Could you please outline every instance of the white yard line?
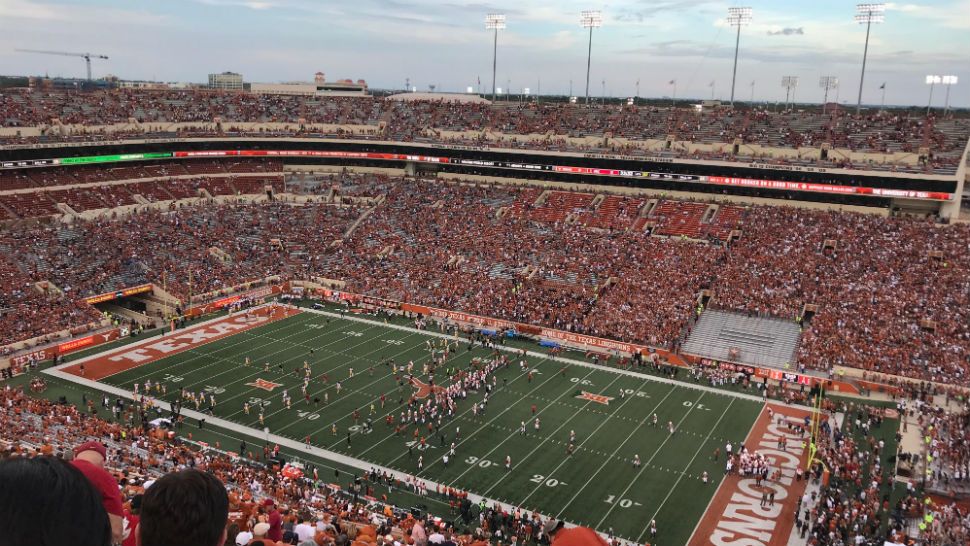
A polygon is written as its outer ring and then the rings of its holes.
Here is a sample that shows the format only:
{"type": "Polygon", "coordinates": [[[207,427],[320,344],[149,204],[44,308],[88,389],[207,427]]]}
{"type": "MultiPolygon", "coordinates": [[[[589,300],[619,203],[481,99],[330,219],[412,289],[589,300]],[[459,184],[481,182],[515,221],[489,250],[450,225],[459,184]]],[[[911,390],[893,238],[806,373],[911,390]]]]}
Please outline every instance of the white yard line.
{"type": "MultiPolygon", "coordinates": [[[[624,490],[617,498],[624,498],[642,474],[650,465],[655,458],[662,450],[666,444],[673,435],[669,435],[664,440],[657,448],[648,460],[643,463],[640,469],[624,490]]],[[[698,405],[700,401],[706,393],[701,393],[701,396],[696,400],[678,422],[675,428],[675,432],[687,417],[698,405]]],[[[598,528],[609,516],[617,505],[615,502],[607,511],[597,525],[598,528]]]]}
{"type": "MultiPolygon", "coordinates": [[[[544,437],[532,451],[522,458],[521,463],[528,461],[531,455],[554,436],[573,419],[585,411],[587,407],[593,401],[587,401],[584,406],[578,409],[550,433],[544,437]]],[[[508,436],[495,446],[487,453],[480,458],[486,459],[494,452],[503,445],[510,439],[516,435],[513,434],[508,436]]],[[[503,476],[482,493],[486,495],[506,478],[503,476]]],[[[571,387],[553,400],[556,401],[567,395],[576,391],[571,387]]],[[[472,466],[450,482],[455,483],[462,477],[476,467],[472,466]]],[[[613,385],[620,376],[616,376],[605,388],[606,389],[613,385]]],[[[537,414],[540,414],[551,406],[547,405],[537,414]]],[[[618,411],[624,405],[622,404],[615,410],[618,411]]],[[[610,416],[607,416],[603,423],[609,420],[610,416]]],[[[584,445],[586,440],[579,446],[584,445]]],[[[586,376],[587,378],[592,372],[586,376]]]]}
{"type": "MultiPolygon", "coordinates": [[[[62,364],[51,368],[58,370],[67,367],[125,352],[147,345],[153,344],[170,337],[175,336],[222,321],[226,320],[232,315],[223,315],[188,327],[167,332],[161,335],[118,346],[103,352],[97,352],[79,359],[67,361],[62,364]]],[[[206,340],[191,348],[192,350],[232,336],[225,336],[221,338],[206,340]]],[[[133,370],[140,366],[134,366],[103,377],[102,380],[133,370]]],[[[291,316],[262,325],[267,326],[283,322],[291,316]]],[[[257,309],[270,305],[264,304],[250,309],[257,309]]],[[[246,342],[245,341],[228,346],[232,347],[246,342]]],[[[255,327],[238,333],[242,333],[259,327],[255,327]]],[[[162,358],[147,363],[156,362],[162,358]]],[[[143,378],[148,376],[138,376],[143,378]]]]}
{"type": "MultiPolygon", "coordinates": [[[[710,433],[707,438],[703,441],[696,451],[691,459],[680,473],[677,479],[654,513],[649,519],[647,525],[636,539],[638,543],[643,536],[649,529],[649,522],[655,519],[657,515],[675,490],[682,479],[705,446],[710,437],[710,433]]],[[[715,430],[734,402],[734,400],[731,400],[711,429],[711,434],[715,430]]],[[[703,518],[703,512],[702,514],[698,521],[703,518]]]]}
{"type": "MultiPolygon", "coordinates": [[[[721,478],[715,491],[701,515],[701,516],[695,524],[695,526],[687,542],[689,544],[692,540],[705,516],[716,498],[720,489],[724,484],[727,475],[725,473],[721,478]]],[[[749,445],[749,441],[759,419],[767,406],[763,405],[755,419],[744,440],[740,445],[749,445]]]]}
{"type": "MultiPolygon", "coordinates": [[[[374,360],[366,358],[369,355],[382,349],[383,347],[367,352],[360,356],[347,354],[346,351],[372,342],[383,333],[377,330],[377,336],[368,339],[347,347],[341,351],[329,351],[329,354],[322,359],[316,362],[315,364],[321,364],[328,361],[337,356],[343,356],[350,359],[351,362],[361,360],[359,361],[375,362],[374,360]]],[[[325,348],[338,343],[345,342],[351,339],[357,339],[354,337],[345,335],[332,342],[321,346],[315,347],[313,349],[325,349],[325,348]]],[[[335,385],[325,384],[328,385],[317,391],[311,391],[311,396],[322,393],[330,387],[335,385]]],[[[252,392],[251,389],[250,391],[237,394],[227,399],[227,401],[233,400],[252,392]]],[[[332,372],[340,368],[348,363],[346,361],[333,368],[328,368],[325,373],[332,372]]],[[[268,400],[278,395],[282,400],[282,390],[278,393],[271,393],[263,399],[268,400]]],[[[227,419],[231,419],[243,411],[240,409],[226,416],[227,419]]],[[[266,416],[267,418],[277,414],[281,411],[286,411],[284,410],[278,410],[266,416]]],[[[300,359],[299,355],[296,357],[284,360],[283,362],[288,362],[295,359],[300,359]]],[[[240,383],[242,380],[231,383],[232,384],[225,386],[228,387],[240,383]]],[[[264,372],[258,371],[256,372],[258,373],[247,376],[247,378],[264,372]]],[[[335,378],[335,381],[344,381],[347,379],[335,378]]],[[[397,356],[402,353],[397,353],[392,356],[397,356]]],[[[414,348],[412,347],[406,350],[410,350],[414,348]]],[[[372,328],[376,328],[375,324],[372,328]]],[[[315,374],[319,376],[319,373],[315,374]]]]}
{"type": "MultiPolygon", "coordinates": [[[[560,517],[568,508],[580,495],[606,466],[612,462],[612,460],[621,449],[647,421],[677,388],[671,388],[665,396],[650,411],[645,413],[643,418],[624,440],[592,475],[582,487],[578,489],[572,498],[565,504],[556,517],[560,517]]],[[[598,525],[602,525],[602,519],[598,525]]],[[[630,396],[631,399],[635,397],[630,396]]]]}
{"type": "MultiPolygon", "coordinates": [[[[384,442],[397,436],[396,434],[392,433],[380,440],[373,445],[369,448],[360,454],[361,455],[365,454],[384,442]]],[[[460,418],[472,410],[467,408],[464,412],[458,413],[452,418],[452,422],[460,418]]],[[[528,372],[527,371],[521,373],[512,379],[511,384],[520,379],[525,376],[528,372]]],[[[405,405],[398,405],[390,413],[394,412],[405,407],[405,405]]],[[[397,461],[400,457],[399,457],[390,462],[389,464],[392,464],[397,461]]],[[[498,388],[497,387],[496,392],[505,388],[505,386],[502,387],[498,388]]],[[[541,364],[541,360],[540,362],[535,365],[541,364]]],[[[386,417],[386,413],[383,417],[386,417]]]]}
{"type": "MultiPolygon", "coordinates": [[[[228,363],[232,366],[203,380],[186,385],[179,384],[179,388],[186,387],[189,391],[193,387],[210,383],[212,379],[228,373],[238,372],[241,370],[254,371],[240,378],[222,386],[226,388],[232,387],[254,376],[266,373],[259,363],[252,363],[248,368],[239,361],[224,357],[214,356],[214,352],[244,344],[249,340],[243,340],[239,342],[226,346],[209,353],[200,353],[193,349],[165,357],[170,358],[183,354],[194,353],[194,358],[180,360],[169,365],[139,378],[142,379],[159,374],[186,363],[205,358],[211,359],[213,362],[199,367],[193,368],[189,373],[197,372],[221,363],[228,363]]],[[[277,343],[282,343],[291,338],[306,332],[302,330],[281,338],[274,338],[264,334],[250,334],[251,336],[269,340],[269,342],[256,346],[255,350],[271,346],[277,343]]],[[[278,373],[275,369],[281,363],[288,363],[301,357],[299,355],[279,361],[275,361],[269,373],[278,373]]],[[[260,360],[269,360],[273,356],[289,350],[290,346],[261,356],[260,360]]],[[[348,340],[347,335],[320,347],[325,347],[348,340]]],[[[323,332],[310,339],[318,339],[333,332],[323,332]]],[[[228,402],[245,393],[227,398],[221,402],[228,402]]],[[[156,360],[148,365],[160,362],[156,360]]],[[[329,360],[329,356],[323,360],[329,360]]]]}

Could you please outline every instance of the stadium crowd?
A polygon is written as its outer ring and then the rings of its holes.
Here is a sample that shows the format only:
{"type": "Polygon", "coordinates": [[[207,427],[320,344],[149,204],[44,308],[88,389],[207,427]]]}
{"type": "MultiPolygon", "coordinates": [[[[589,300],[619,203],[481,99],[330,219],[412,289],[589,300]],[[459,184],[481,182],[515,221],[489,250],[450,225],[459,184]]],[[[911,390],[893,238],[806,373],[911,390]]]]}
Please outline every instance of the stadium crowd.
{"type": "MultiPolygon", "coordinates": [[[[557,523],[534,513],[485,505],[472,507],[461,490],[425,491],[417,479],[399,480],[373,470],[355,475],[335,473],[333,480],[309,463],[300,476],[290,474],[273,459],[279,448],[241,444],[237,454],[222,445],[196,442],[178,426],[178,434],[150,424],[167,415],[147,397],[138,402],[88,399],[82,408],[33,397],[7,384],[0,392],[0,476],[27,475],[41,470],[27,467],[26,459],[41,467],[75,459],[92,461],[111,475],[108,481],[91,479],[99,494],[93,498],[117,523],[113,529],[95,513],[82,529],[71,525],[79,512],[53,513],[44,528],[52,534],[38,537],[26,518],[8,520],[7,537],[33,537],[43,545],[58,544],[53,538],[67,529],[74,534],[72,544],[105,546],[112,531],[126,545],[133,544],[137,526],[151,513],[152,496],[195,470],[205,473],[213,485],[209,494],[225,495],[225,507],[212,534],[220,544],[246,546],[250,544],[316,546],[342,545],[445,544],[484,546],[491,544],[549,544],[578,544],[591,545],[591,534],[581,534],[585,542],[559,541],[557,523]],[[411,513],[387,504],[387,495],[396,489],[433,496],[441,501],[441,517],[411,513]],[[91,536],[76,535],[83,530],[91,536]]],[[[842,428],[822,427],[816,464],[805,475],[799,470],[796,478],[816,483],[798,502],[794,533],[813,546],[858,543],[881,536],[897,540],[930,513],[936,518],[919,535],[927,545],[964,544],[970,534],[970,521],[958,505],[929,503],[914,489],[891,506],[888,493],[894,457],[881,439],[893,430],[883,428],[882,410],[840,401],[830,409],[846,414],[842,428]]],[[[83,508],[57,494],[72,484],[61,481],[50,495],[23,495],[25,485],[11,480],[0,494],[0,514],[12,514],[12,505],[30,510],[24,503],[61,503],[61,509],[79,511],[83,508]]],[[[774,481],[776,473],[765,458],[739,444],[734,452],[727,446],[727,472],[774,481]]],[[[201,524],[182,514],[173,527],[184,532],[201,524]]],[[[789,422],[791,432],[805,434],[805,430],[789,422]]],[[[928,429],[948,426],[937,419],[928,429]]]]}
{"type": "Polygon", "coordinates": [[[508,543],[557,544],[572,546],[597,544],[588,530],[563,529],[557,520],[543,518],[538,514],[486,505],[472,506],[464,492],[452,489],[432,492],[445,508],[439,517],[398,509],[386,502],[386,492],[410,490],[421,493],[418,479],[403,481],[373,470],[353,476],[336,472],[333,480],[320,476],[320,469],[308,464],[302,477],[288,473],[270,458],[279,448],[248,449],[242,444],[239,455],[205,443],[177,439],[175,434],[149,424],[163,413],[146,398],[140,403],[117,400],[87,401],[87,410],[34,397],[8,385],[0,391],[0,473],[6,485],[0,493],[0,511],[8,525],[5,535],[17,544],[106,546],[114,542],[134,546],[136,533],[142,532],[140,545],[207,544],[214,546],[333,546],[452,545],[483,546],[508,543]],[[201,488],[177,489],[179,480],[207,480],[208,502],[192,496],[201,488]],[[167,516],[168,542],[158,542],[159,528],[149,518],[167,516]],[[32,525],[31,510],[40,510],[50,519],[41,527],[32,525]],[[62,466],[66,460],[84,472],[80,480],[62,466]],[[204,517],[213,503],[223,505],[208,522],[204,517]],[[106,418],[115,407],[115,421],[106,418]],[[91,497],[96,508],[84,504],[91,497]],[[208,539],[197,536],[210,531],[208,539]]]}
{"type": "Polygon", "coordinates": [[[125,217],[9,229],[0,234],[4,288],[0,307],[17,307],[29,315],[61,317],[55,324],[19,320],[16,314],[4,314],[3,343],[86,322],[93,314],[75,299],[152,281],[187,302],[189,298],[277,274],[286,279],[328,278],[346,281],[348,291],[669,348],[681,342],[696,311],[699,292],[710,289],[710,307],[799,321],[804,331],[796,365],[831,373],[836,365],[967,385],[970,325],[970,229],[967,225],[939,226],[920,220],[780,207],[716,207],[661,198],[651,212],[638,218],[644,199],[618,198],[620,205],[596,208],[591,195],[510,186],[446,183],[368,175],[332,180],[336,194],[381,194],[379,205],[327,203],[190,204],[174,210],[145,210],[125,217]],[[37,291],[35,284],[47,280],[65,294],[37,291]],[[728,243],[722,239],[736,227],[743,236],[728,243]],[[804,315],[809,303],[817,309],[804,315]]]}
{"type": "MultiPolygon", "coordinates": [[[[326,136],[365,138],[379,136],[400,141],[426,141],[481,146],[490,143],[481,133],[501,133],[500,145],[526,148],[645,155],[636,142],[665,139],[672,134],[676,140],[697,143],[740,143],[789,148],[814,147],[828,141],[833,147],[875,153],[918,152],[920,148],[931,148],[934,156],[918,166],[917,170],[954,169],[970,131],[967,120],[882,111],[860,114],[834,107],[826,114],[814,112],[773,112],[764,107],[748,110],[672,108],[652,106],[600,106],[589,108],[560,103],[481,103],[438,100],[397,100],[374,97],[308,97],[195,90],[147,90],[123,89],[88,92],[66,92],[23,89],[7,91],[0,96],[0,127],[48,127],[57,121],[63,124],[92,127],[62,135],[56,131],[47,132],[42,138],[13,136],[3,139],[9,143],[67,140],[152,137],[150,132],[131,127],[110,135],[95,128],[103,125],[137,123],[221,123],[215,134],[249,132],[267,137],[266,129],[242,129],[232,123],[293,123],[292,134],[311,136],[315,131],[305,129],[304,124],[332,124],[326,136]],[[608,135],[629,140],[616,143],[592,143],[581,139],[608,135]],[[547,135],[539,139],[518,139],[525,135],[547,135]]],[[[673,149],[664,153],[711,159],[733,159],[734,153],[712,151],[700,152],[673,149]]],[[[178,129],[180,136],[213,136],[213,128],[188,125],[178,129]]],[[[834,157],[821,163],[844,168],[856,167],[848,158],[834,157]]],[[[812,163],[817,160],[768,158],[772,161],[812,163]]],[[[744,162],[756,158],[749,152],[740,154],[744,162]]],[[[912,167],[893,164],[889,168],[909,171],[912,167]]],[[[887,168],[869,163],[857,167],[887,168]]]]}

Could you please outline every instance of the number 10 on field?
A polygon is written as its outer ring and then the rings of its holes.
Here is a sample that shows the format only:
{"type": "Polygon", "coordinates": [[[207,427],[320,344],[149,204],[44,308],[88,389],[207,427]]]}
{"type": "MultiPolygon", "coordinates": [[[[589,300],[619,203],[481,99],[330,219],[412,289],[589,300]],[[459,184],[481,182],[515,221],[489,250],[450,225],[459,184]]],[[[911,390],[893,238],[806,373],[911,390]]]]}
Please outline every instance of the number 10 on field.
{"type": "Polygon", "coordinates": [[[633,506],[642,506],[642,503],[630,500],[631,499],[616,499],[616,495],[609,495],[604,502],[611,505],[615,504],[621,508],[629,508],[633,506]]]}

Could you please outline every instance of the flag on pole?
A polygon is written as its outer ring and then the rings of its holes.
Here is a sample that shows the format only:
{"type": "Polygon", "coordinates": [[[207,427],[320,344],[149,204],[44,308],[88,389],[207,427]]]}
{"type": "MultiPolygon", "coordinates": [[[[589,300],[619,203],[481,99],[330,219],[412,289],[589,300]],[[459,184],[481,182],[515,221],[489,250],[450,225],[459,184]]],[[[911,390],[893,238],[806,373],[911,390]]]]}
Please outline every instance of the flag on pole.
{"type": "Polygon", "coordinates": [[[668,83],[668,84],[673,85],[676,83],[676,80],[670,80],[668,83]]]}
{"type": "Polygon", "coordinates": [[[714,87],[715,83],[715,81],[713,80],[709,83],[709,87],[714,87]]]}
{"type": "Polygon", "coordinates": [[[886,86],[886,82],[883,82],[879,89],[882,90],[884,90],[886,86]]]}

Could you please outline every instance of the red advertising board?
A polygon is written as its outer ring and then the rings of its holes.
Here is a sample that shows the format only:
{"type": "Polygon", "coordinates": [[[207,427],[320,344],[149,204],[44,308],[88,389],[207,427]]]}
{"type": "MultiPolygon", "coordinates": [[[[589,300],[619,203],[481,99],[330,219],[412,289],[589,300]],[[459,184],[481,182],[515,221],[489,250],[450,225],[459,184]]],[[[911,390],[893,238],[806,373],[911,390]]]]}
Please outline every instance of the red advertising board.
{"type": "Polygon", "coordinates": [[[733,177],[709,176],[707,182],[720,185],[772,189],[843,194],[875,195],[887,197],[938,200],[947,200],[951,199],[951,194],[944,192],[933,192],[852,186],[806,182],[797,182],[733,177]]]}
{"type": "Polygon", "coordinates": [[[55,353],[54,348],[44,348],[46,349],[41,349],[15,356],[10,358],[10,364],[15,367],[19,367],[28,364],[31,360],[38,362],[44,361],[53,358],[55,353]]]}
{"type": "Polygon", "coordinates": [[[123,297],[127,297],[138,294],[149,292],[153,290],[153,284],[144,284],[114,292],[106,293],[91,297],[85,299],[85,302],[91,305],[123,297]]]}
{"type": "Polygon", "coordinates": [[[118,339],[120,336],[120,330],[117,328],[104,332],[73,339],[60,344],[56,346],[55,350],[57,354],[62,355],[105,343],[118,339]]]}
{"type": "MultiPolygon", "coordinates": [[[[394,302],[390,300],[379,300],[383,302],[392,303],[396,309],[475,325],[491,329],[510,329],[561,343],[608,351],[618,351],[628,353],[639,352],[643,354],[654,352],[671,364],[679,366],[688,365],[680,356],[664,349],[655,348],[618,341],[547,328],[500,319],[476,315],[458,311],[452,311],[415,304],[394,302]]],[[[336,297],[342,301],[360,302],[363,296],[352,293],[322,289],[317,292],[328,298],[336,297]]]]}

